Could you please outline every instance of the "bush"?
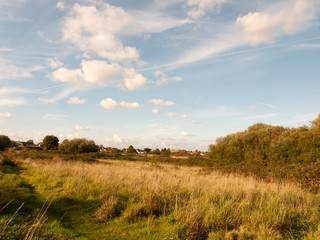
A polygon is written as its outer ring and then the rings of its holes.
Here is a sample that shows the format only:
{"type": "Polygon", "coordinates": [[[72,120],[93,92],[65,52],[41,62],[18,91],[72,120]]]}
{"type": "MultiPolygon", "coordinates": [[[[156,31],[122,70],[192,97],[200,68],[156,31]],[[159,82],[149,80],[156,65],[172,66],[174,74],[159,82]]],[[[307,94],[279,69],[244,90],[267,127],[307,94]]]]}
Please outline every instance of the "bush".
{"type": "Polygon", "coordinates": [[[76,138],[69,141],[70,140],[64,140],[59,146],[59,150],[64,152],[77,153],[83,153],[98,152],[99,150],[99,146],[95,144],[96,143],[92,140],[88,140],[84,138],[80,139],[79,139],[76,138]]]}
{"type": "Polygon", "coordinates": [[[11,142],[10,138],[4,135],[0,135],[0,151],[6,150],[5,149],[10,147],[11,146],[11,142]]]}
{"type": "Polygon", "coordinates": [[[55,136],[53,135],[50,135],[46,136],[43,140],[43,146],[45,150],[57,150],[58,148],[59,139],[55,136]]]}

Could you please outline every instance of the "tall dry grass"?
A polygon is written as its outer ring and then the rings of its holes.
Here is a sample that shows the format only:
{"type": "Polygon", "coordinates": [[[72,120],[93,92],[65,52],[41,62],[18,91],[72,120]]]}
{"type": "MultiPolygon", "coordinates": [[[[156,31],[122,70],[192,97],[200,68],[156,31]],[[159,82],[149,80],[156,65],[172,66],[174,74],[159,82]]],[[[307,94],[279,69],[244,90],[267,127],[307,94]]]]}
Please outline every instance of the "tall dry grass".
{"type": "Polygon", "coordinates": [[[116,218],[126,223],[136,222],[146,217],[162,218],[169,222],[172,227],[166,237],[168,239],[320,239],[320,196],[305,192],[297,186],[290,184],[264,183],[251,178],[246,178],[233,175],[223,175],[204,168],[194,167],[179,167],[168,165],[161,165],[151,166],[150,164],[141,162],[105,161],[99,164],[94,164],[56,161],[51,163],[29,161],[27,165],[31,173],[25,177],[33,180],[37,190],[53,198],[62,197],[67,197],[79,199],[96,199],[100,200],[100,206],[94,212],[93,217],[101,221],[109,222],[116,218]]]}

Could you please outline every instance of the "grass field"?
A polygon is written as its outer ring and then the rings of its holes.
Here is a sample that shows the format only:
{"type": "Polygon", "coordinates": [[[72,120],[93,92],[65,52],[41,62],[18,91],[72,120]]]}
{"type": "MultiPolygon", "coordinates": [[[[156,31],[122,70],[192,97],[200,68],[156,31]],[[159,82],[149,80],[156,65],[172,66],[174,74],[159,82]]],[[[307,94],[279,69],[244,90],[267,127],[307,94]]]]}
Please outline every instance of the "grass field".
{"type": "Polygon", "coordinates": [[[0,239],[320,239],[320,195],[309,193],[292,184],[268,183],[231,174],[223,174],[204,167],[188,167],[165,164],[109,160],[102,160],[98,163],[66,162],[56,157],[51,160],[36,160],[26,159],[16,164],[10,160],[2,160],[0,176],[0,239]]]}

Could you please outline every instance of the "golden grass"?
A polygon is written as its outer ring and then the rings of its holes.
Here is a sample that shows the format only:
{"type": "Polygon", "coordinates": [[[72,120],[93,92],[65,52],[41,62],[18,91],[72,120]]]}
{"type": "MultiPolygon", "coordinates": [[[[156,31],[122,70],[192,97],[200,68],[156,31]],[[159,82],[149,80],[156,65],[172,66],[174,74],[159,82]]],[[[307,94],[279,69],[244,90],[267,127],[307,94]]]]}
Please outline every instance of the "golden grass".
{"type": "Polygon", "coordinates": [[[148,163],[142,162],[104,161],[98,164],[93,164],[74,162],[53,161],[49,163],[29,160],[26,164],[32,173],[25,176],[33,181],[38,191],[54,198],[61,197],[68,197],[80,199],[98,199],[101,203],[99,208],[95,210],[93,217],[101,221],[107,222],[117,218],[124,222],[136,222],[145,217],[164,218],[175,227],[168,239],[297,239],[320,239],[319,225],[320,221],[320,196],[307,193],[294,184],[284,184],[260,182],[254,179],[232,175],[225,175],[200,167],[178,167],[170,165],[162,165],[152,166],[148,163]]]}

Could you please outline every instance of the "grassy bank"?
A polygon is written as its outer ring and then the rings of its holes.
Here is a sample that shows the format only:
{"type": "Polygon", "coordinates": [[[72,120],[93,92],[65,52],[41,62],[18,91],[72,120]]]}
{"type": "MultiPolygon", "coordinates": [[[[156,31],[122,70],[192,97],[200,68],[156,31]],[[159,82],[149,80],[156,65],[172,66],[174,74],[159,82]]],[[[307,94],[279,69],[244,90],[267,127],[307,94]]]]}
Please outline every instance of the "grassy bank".
{"type": "MultiPolygon", "coordinates": [[[[17,169],[2,171],[1,181],[12,185],[1,191],[22,191],[15,196],[27,194],[24,198],[18,197],[6,208],[8,212],[2,212],[0,229],[4,227],[23,201],[29,208],[22,207],[17,214],[16,220],[8,225],[4,232],[12,231],[17,226],[23,225],[24,219],[31,211],[44,205],[46,199],[50,199],[51,203],[45,214],[47,220],[35,234],[44,235],[43,239],[50,239],[50,231],[52,239],[241,239],[320,239],[320,196],[306,192],[294,185],[260,182],[252,178],[239,177],[232,174],[225,175],[202,167],[189,167],[141,162],[115,161],[105,160],[99,163],[67,162],[57,159],[49,161],[42,161],[24,160],[21,166],[17,169]],[[11,179],[17,178],[19,183],[13,184],[11,179]]],[[[11,200],[12,192],[1,199],[2,206],[11,200]]]]}

